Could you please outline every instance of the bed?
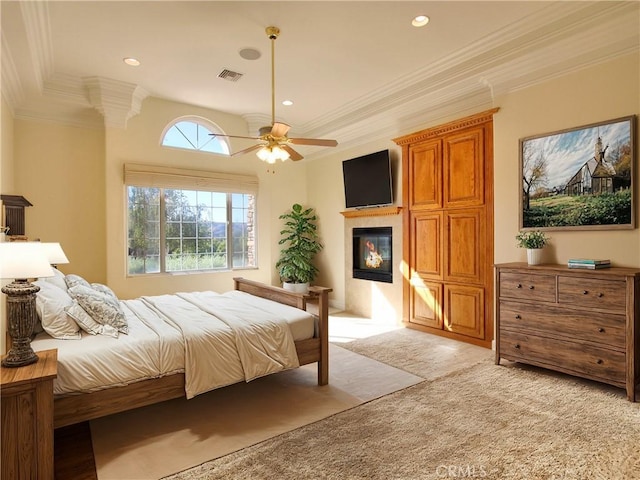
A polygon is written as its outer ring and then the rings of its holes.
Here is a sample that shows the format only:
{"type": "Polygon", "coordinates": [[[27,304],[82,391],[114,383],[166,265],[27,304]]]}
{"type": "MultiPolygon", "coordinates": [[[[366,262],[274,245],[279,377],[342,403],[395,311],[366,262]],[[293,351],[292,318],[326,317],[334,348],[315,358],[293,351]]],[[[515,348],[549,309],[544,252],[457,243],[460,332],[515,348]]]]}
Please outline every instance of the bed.
{"type": "MultiPolygon", "coordinates": [[[[58,377],[54,382],[54,427],[57,428],[179,397],[192,398],[207,391],[307,364],[317,363],[318,385],[328,384],[328,294],[332,289],[312,286],[308,294],[295,293],[242,278],[234,278],[234,290],[222,294],[211,292],[189,292],[145,297],[129,300],[116,300],[125,320],[123,324],[104,325],[98,334],[84,327],[79,333],[65,332],[63,326],[47,323],[47,331],[38,333],[31,343],[34,351],[58,349],[58,377]]],[[[37,302],[39,316],[49,318],[52,308],[46,300],[52,286],[39,280],[41,288],[37,302]]],[[[81,320],[70,304],[64,306],[66,312],[81,325],[81,320]]],[[[82,315],[92,310],[83,303],[82,315]]],[[[109,289],[98,284],[91,284],[96,288],[109,289]]],[[[60,282],[60,278],[53,278],[48,282],[60,282]]]]}

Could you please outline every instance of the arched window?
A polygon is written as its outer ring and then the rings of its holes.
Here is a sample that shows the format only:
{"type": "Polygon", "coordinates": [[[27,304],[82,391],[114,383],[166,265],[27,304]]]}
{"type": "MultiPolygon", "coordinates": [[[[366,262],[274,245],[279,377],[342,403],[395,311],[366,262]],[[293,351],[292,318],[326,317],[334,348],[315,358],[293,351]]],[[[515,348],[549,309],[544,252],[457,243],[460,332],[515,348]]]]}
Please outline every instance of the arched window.
{"type": "Polygon", "coordinates": [[[213,133],[225,134],[215,123],[200,117],[190,116],[176,119],[166,127],[162,135],[161,145],[165,146],[228,155],[230,151],[227,138],[209,135],[213,133]]]}

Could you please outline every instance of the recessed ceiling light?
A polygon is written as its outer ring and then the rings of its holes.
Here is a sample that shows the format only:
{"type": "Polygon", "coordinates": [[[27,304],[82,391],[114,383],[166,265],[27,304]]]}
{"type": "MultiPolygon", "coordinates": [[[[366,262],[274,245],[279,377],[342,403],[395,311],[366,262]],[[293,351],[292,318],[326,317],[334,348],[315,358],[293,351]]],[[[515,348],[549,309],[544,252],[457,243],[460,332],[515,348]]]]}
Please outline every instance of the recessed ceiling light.
{"type": "Polygon", "coordinates": [[[282,105],[286,106],[290,106],[293,105],[293,101],[289,100],[284,100],[282,103],[282,105]]]}
{"type": "Polygon", "coordinates": [[[418,15],[411,22],[413,26],[417,27],[421,27],[426,25],[429,21],[430,20],[428,16],[424,15],[418,15]]]}
{"type": "Polygon", "coordinates": [[[123,61],[124,63],[130,66],[138,66],[140,65],[140,61],[138,59],[131,57],[126,57],[128,58],[124,58],[123,61]]]}

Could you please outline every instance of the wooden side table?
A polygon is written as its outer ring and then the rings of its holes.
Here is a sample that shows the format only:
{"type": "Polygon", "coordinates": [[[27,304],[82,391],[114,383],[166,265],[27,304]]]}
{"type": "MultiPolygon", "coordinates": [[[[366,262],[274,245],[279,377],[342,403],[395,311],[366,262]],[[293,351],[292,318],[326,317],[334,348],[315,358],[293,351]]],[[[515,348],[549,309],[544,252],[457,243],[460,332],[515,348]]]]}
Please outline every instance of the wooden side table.
{"type": "Polygon", "coordinates": [[[10,368],[0,367],[1,421],[1,478],[14,480],[31,479],[45,480],[54,478],[54,454],[53,441],[54,437],[53,418],[53,381],[57,374],[57,349],[37,352],[39,359],[36,363],[24,367],[10,368]]]}

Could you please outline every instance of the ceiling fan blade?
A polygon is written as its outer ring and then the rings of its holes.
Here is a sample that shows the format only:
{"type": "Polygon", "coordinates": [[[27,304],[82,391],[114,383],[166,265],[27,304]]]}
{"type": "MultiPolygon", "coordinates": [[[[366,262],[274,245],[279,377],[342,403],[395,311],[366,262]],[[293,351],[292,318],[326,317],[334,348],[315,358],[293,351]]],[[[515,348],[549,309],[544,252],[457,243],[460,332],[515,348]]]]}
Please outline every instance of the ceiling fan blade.
{"type": "Polygon", "coordinates": [[[300,145],[310,145],[330,147],[334,147],[338,144],[336,140],[326,139],[320,139],[298,138],[288,138],[289,143],[300,145]]]}
{"type": "Polygon", "coordinates": [[[275,137],[282,137],[286,136],[287,133],[291,127],[288,125],[283,123],[275,122],[272,127],[271,131],[271,135],[275,137]]]}
{"type": "Polygon", "coordinates": [[[292,161],[297,161],[303,159],[303,156],[301,155],[292,148],[289,146],[285,144],[279,146],[288,152],[292,161]]]}
{"type": "Polygon", "coordinates": [[[245,139],[257,140],[261,139],[258,137],[240,136],[233,135],[219,134],[215,133],[211,133],[208,135],[216,137],[216,136],[223,137],[232,138],[245,139]]]}
{"type": "Polygon", "coordinates": [[[229,156],[236,156],[249,153],[253,151],[254,151],[258,150],[264,146],[263,144],[257,144],[239,151],[232,154],[229,156]]]}

